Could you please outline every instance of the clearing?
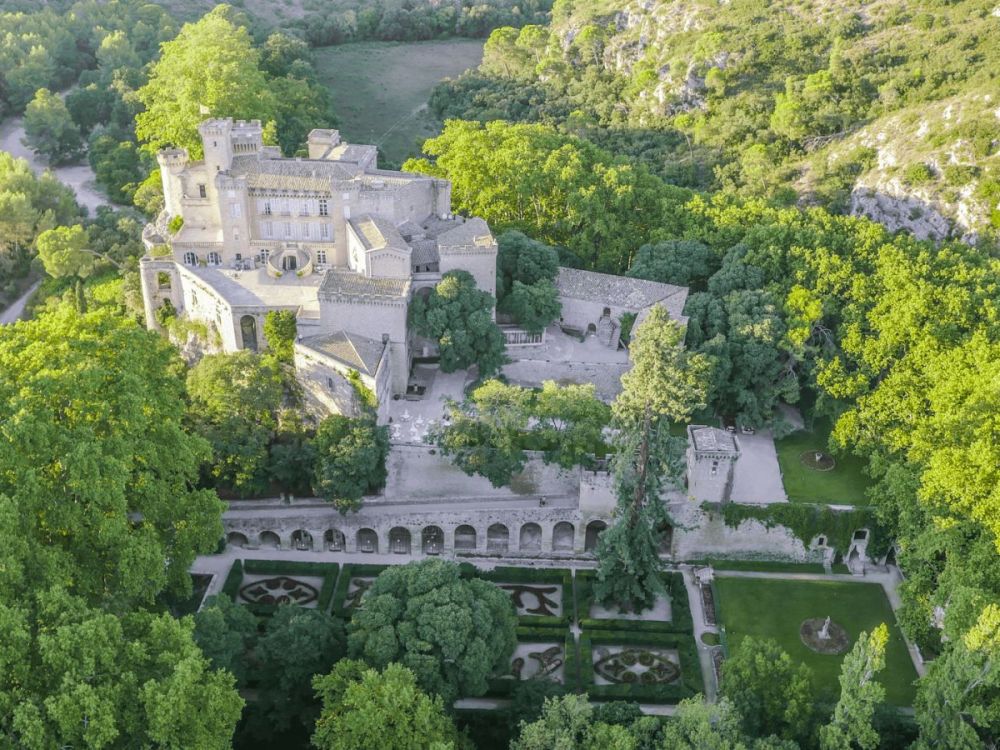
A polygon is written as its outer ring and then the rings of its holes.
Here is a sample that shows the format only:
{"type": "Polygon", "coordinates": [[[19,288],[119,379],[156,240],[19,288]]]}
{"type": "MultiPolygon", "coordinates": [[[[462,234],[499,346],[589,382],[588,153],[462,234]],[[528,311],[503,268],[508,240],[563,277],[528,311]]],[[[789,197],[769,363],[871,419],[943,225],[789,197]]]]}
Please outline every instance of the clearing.
{"type": "Polygon", "coordinates": [[[361,42],[314,49],[315,65],[319,78],[332,92],[334,109],[342,135],[349,142],[378,145],[385,161],[380,166],[396,167],[409,156],[416,155],[423,140],[439,134],[442,124],[427,110],[427,102],[434,86],[445,77],[454,77],[481,63],[484,40],[457,39],[425,42],[361,42]]]}
{"type": "Polygon", "coordinates": [[[865,462],[858,457],[844,453],[836,455],[831,454],[828,447],[831,428],[829,420],[818,420],[812,430],[797,431],[775,442],[785,491],[790,502],[859,505],[866,505],[866,495],[870,482],[863,472],[865,462]],[[819,470],[806,465],[803,461],[803,453],[808,457],[818,451],[834,458],[835,464],[830,470],[819,470]]]}
{"type": "Polygon", "coordinates": [[[738,649],[740,641],[747,636],[773,639],[796,661],[804,663],[812,670],[814,689],[819,700],[832,703],[839,698],[839,674],[843,655],[825,655],[814,652],[802,643],[799,634],[800,625],[805,619],[830,617],[846,629],[852,647],[861,632],[867,632],[884,622],[889,626],[890,638],[886,651],[886,666],[879,678],[885,687],[887,703],[898,706],[911,706],[914,696],[913,682],[917,675],[889,603],[881,586],[869,583],[719,577],[714,581],[718,611],[728,637],[730,653],[738,649]]]}

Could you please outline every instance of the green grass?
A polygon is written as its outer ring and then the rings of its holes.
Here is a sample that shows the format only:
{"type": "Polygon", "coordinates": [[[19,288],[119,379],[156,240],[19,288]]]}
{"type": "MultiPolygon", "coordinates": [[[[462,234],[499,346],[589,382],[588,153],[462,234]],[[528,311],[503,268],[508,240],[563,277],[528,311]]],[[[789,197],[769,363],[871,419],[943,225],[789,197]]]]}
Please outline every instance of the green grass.
{"type": "Polygon", "coordinates": [[[840,696],[838,679],[843,655],[831,656],[818,654],[807,648],[799,639],[799,627],[804,619],[830,616],[847,630],[853,644],[861,632],[870,631],[883,621],[890,626],[890,639],[887,647],[886,666],[879,679],[886,688],[887,703],[899,706],[911,706],[914,695],[913,682],[917,676],[888,601],[881,587],[877,584],[824,581],[797,581],[768,579],[722,578],[715,579],[718,612],[724,624],[730,649],[737,649],[742,639],[748,636],[774,639],[794,660],[804,663],[812,670],[814,686],[819,700],[833,703],[840,696]]]}
{"type": "Polygon", "coordinates": [[[780,561],[758,560],[708,560],[710,564],[717,570],[747,571],[762,572],[813,573],[822,574],[826,572],[822,563],[803,563],[780,561]]]}
{"type": "Polygon", "coordinates": [[[827,453],[830,431],[830,422],[825,420],[817,423],[813,430],[798,431],[776,442],[776,448],[784,486],[790,502],[841,504],[850,505],[866,503],[865,493],[871,484],[863,472],[865,462],[857,457],[845,454],[835,456],[836,466],[830,471],[819,471],[806,467],[800,459],[802,452],[820,450],[827,453]]]}
{"type": "Polygon", "coordinates": [[[439,133],[442,125],[427,110],[426,105],[432,89],[442,78],[455,77],[481,61],[484,41],[480,40],[446,40],[440,41],[403,43],[389,42],[362,42],[315,49],[315,63],[319,79],[330,87],[342,136],[349,142],[378,145],[390,166],[418,153],[422,141],[439,133]]]}

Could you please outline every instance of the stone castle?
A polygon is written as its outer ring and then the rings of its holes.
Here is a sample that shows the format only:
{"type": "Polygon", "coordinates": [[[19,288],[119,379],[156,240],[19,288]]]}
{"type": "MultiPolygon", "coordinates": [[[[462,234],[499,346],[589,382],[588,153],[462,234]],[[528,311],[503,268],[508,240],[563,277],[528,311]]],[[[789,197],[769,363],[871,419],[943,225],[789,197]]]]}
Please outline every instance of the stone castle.
{"type": "Polygon", "coordinates": [[[343,143],[337,130],[313,130],[308,136],[308,158],[282,158],[276,147],[263,146],[261,123],[213,119],[199,125],[205,158],[194,161],[184,148],[159,153],[166,210],[143,234],[148,253],[140,265],[147,326],[157,327],[156,310],[168,299],[177,313],[215,328],[223,352],[264,349],[263,319],[271,309],[295,312],[299,337],[295,349],[297,375],[312,402],[327,412],[349,412],[353,391],[346,378],[354,371],[379,400],[381,417],[388,398],[404,392],[414,348],[422,345],[407,330],[407,308],[412,296],[427,293],[447,271],[461,269],[471,273],[480,289],[495,294],[496,242],[485,220],[456,217],[451,211],[449,181],[377,168],[376,147],[343,143]]]}

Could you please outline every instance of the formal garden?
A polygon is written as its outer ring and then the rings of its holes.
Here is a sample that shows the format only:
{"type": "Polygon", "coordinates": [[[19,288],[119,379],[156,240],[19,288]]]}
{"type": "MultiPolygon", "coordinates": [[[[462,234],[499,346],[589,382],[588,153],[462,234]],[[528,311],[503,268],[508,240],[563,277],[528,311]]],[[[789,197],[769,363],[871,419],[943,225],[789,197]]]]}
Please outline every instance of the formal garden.
{"type": "Polygon", "coordinates": [[[770,578],[716,577],[713,585],[717,617],[723,625],[724,640],[730,653],[738,649],[742,640],[748,637],[774,639],[793,660],[809,667],[816,695],[821,700],[834,702],[841,691],[838,680],[844,655],[862,632],[870,632],[883,622],[889,627],[889,638],[885,652],[886,667],[878,677],[886,691],[887,703],[898,706],[912,706],[917,675],[888,600],[880,584],[827,580],[794,580],[770,578]]]}

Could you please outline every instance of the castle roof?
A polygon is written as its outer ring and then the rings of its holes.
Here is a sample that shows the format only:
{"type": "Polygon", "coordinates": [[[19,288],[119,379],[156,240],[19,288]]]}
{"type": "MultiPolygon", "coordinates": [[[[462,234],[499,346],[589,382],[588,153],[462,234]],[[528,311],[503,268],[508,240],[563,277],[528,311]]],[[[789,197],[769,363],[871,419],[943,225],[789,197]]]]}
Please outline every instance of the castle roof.
{"type": "Polygon", "coordinates": [[[715,427],[699,425],[688,426],[688,433],[696,451],[733,454],[738,455],[740,451],[734,435],[724,430],[715,427]]]}
{"type": "Polygon", "coordinates": [[[689,288],[651,281],[564,267],[560,267],[555,282],[561,297],[627,308],[638,312],[659,303],[664,306],[672,319],[681,320],[689,288]]]}
{"type": "Polygon", "coordinates": [[[396,227],[389,221],[379,216],[365,214],[357,219],[350,220],[351,225],[357,235],[366,246],[366,249],[372,250],[390,247],[402,250],[408,250],[408,245],[396,227]]]}
{"type": "Polygon", "coordinates": [[[484,245],[492,244],[493,240],[492,234],[487,223],[482,218],[474,217],[457,224],[453,227],[437,235],[438,245],[443,248],[464,246],[476,244],[484,245]]]}
{"type": "Polygon", "coordinates": [[[322,355],[336,360],[366,375],[375,376],[385,350],[384,343],[341,330],[330,333],[301,338],[297,343],[322,355]]]}
{"type": "Polygon", "coordinates": [[[371,278],[347,269],[330,269],[325,275],[319,290],[319,296],[333,301],[344,298],[354,299],[362,296],[372,301],[398,301],[407,297],[411,280],[394,278],[371,278]]]}
{"type": "Polygon", "coordinates": [[[284,189],[322,191],[330,191],[332,181],[346,181],[356,177],[357,171],[340,162],[324,160],[274,159],[262,159],[255,155],[234,156],[229,172],[233,177],[246,177],[248,187],[279,190],[284,189]]]}

